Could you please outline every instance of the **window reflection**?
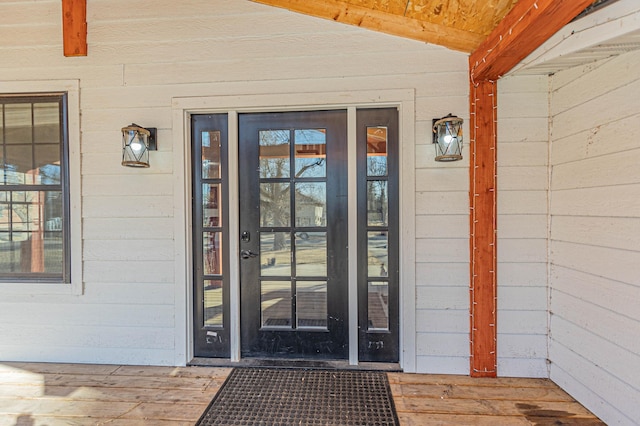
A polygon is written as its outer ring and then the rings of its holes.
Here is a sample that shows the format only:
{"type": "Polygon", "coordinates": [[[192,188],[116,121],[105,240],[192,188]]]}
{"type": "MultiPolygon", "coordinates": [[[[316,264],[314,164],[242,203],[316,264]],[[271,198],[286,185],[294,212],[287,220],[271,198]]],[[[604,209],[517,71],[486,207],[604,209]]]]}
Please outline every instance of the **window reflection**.
{"type": "Polygon", "coordinates": [[[295,177],[326,177],[326,129],[302,129],[294,131],[295,145],[295,177]]]}
{"type": "Polygon", "coordinates": [[[296,252],[296,275],[308,277],[323,277],[327,275],[327,236],[326,232],[300,232],[296,234],[295,254],[296,252]]]}
{"type": "Polygon", "coordinates": [[[326,182],[315,182],[313,183],[296,183],[295,188],[295,211],[296,215],[295,222],[297,227],[305,227],[326,226],[326,182]]]}
{"type": "Polygon", "coordinates": [[[259,132],[260,172],[260,178],[280,178],[289,177],[290,173],[290,134],[289,130],[268,130],[259,132]]]}
{"type": "Polygon", "coordinates": [[[220,164],[221,152],[221,135],[220,131],[205,131],[201,133],[202,155],[202,179],[219,179],[221,176],[220,164]]]}
{"type": "Polygon", "coordinates": [[[386,282],[378,282],[374,281],[368,283],[368,330],[377,331],[388,330],[389,326],[388,283],[386,282]]]}
{"type": "Polygon", "coordinates": [[[296,307],[297,327],[308,328],[327,328],[327,286],[326,282],[310,281],[296,281],[296,307]]]}
{"type": "Polygon", "coordinates": [[[387,140],[388,130],[386,126],[378,126],[374,127],[367,127],[367,176],[387,176],[387,140]]]}
{"type": "Polygon", "coordinates": [[[221,220],[221,205],[220,201],[221,193],[221,184],[203,184],[202,188],[203,210],[203,227],[217,227],[222,225],[221,220]]]}
{"type": "Polygon", "coordinates": [[[368,226],[379,226],[384,227],[388,226],[388,182],[384,180],[367,181],[367,214],[368,226]]]}
{"type": "Polygon", "coordinates": [[[204,326],[215,327],[219,327],[223,326],[223,284],[222,280],[204,280],[204,295],[203,299],[204,307],[204,326]]]}
{"type": "Polygon", "coordinates": [[[260,227],[283,227],[290,226],[290,183],[260,183],[260,227]]]}
{"type": "Polygon", "coordinates": [[[203,232],[203,251],[204,275],[218,275],[222,274],[222,238],[220,232],[203,232]]]}
{"type": "Polygon", "coordinates": [[[289,232],[262,232],[260,235],[260,249],[261,271],[261,276],[291,276],[291,241],[289,232]]]}
{"type": "Polygon", "coordinates": [[[27,273],[31,272],[59,274],[63,272],[63,242],[62,195],[60,191],[1,191],[0,196],[0,270],[9,273],[27,273]]]}
{"type": "Polygon", "coordinates": [[[388,277],[388,233],[385,231],[374,231],[372,232],[368,232],[368,277],[388,277]]]}
{"type": "Polygon", "coordinates": [[[261,309],[262,327],[268,327],[291,328],[292,324],[291,293],[291,283],[288,281],[261,281],[261,309]]]}

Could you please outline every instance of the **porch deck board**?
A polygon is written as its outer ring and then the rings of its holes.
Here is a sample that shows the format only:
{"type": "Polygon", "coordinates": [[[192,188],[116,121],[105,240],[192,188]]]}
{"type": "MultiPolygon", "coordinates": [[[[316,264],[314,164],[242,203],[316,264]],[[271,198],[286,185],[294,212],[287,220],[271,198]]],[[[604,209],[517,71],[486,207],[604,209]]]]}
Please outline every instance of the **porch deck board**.
{"type": "MultiPolygon", "coordinates": [[[[215,367],[152,367],[67,364],[19,363],[0,362],[0,426],[11,425],[98,425],[105,424],[119,426],[146,425],[170,426],[193,425],[221,386],[231,369],[215,367]]],[[[530,425],[534,424],[581,425],[604,424],[549,380],[504,378],[494,379],[473,379],[463,376],[387,373],[401,424],[406,426],[435,424],[442,425],[530,425]]]]}

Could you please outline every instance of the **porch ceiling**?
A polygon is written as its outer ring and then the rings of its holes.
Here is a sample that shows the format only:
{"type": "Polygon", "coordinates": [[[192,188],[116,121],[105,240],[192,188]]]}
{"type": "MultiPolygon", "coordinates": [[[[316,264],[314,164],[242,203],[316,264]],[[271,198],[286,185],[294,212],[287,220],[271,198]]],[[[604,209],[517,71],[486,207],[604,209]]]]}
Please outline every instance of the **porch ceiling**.
{"type": "MultiPolygon", "coordinates": [[[[471,52],[475,50],[519,0],[250,0],[255,2],[287,9],[296,12],[327,19],[368,29],[439,45],[465,52],[471,52]]],[[[596,0],[591,8],[616,0],[596,0]]]]}

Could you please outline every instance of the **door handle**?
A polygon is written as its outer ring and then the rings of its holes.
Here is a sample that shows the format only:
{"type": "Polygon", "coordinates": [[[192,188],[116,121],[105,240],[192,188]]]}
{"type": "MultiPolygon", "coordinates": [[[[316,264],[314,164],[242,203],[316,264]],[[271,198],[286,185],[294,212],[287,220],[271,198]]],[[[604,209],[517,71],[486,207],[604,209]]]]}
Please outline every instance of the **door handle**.
{"type": "Polygon", "coordinates": [[[242,259],[246,259],[253,258],[258,256],[258,253],[253,252],[250,250],[241,250],[240,254],[242,259]]]}

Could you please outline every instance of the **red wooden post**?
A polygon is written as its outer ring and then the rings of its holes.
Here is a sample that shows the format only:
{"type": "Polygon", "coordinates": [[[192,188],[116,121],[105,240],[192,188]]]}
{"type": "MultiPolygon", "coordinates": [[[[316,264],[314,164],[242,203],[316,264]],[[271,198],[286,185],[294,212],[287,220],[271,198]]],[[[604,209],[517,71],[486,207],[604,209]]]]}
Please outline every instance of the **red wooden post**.
{"type": "Polygon", "coordinates": [[[496,326],[497,294],[497,237],[496,232],[497,202],[497,124],[496,120],[497,90],[496,83],[492,81],[483,81],[478,83],[471,82],[470,110],[471,155],[470,164],[470,248],[471,257],[470,268],[470,307],[471,341],[470,375],[476,377],[495,377],[497,373],[497,330],[496,326]]]}
{"type": "Polygon", "coordinates": [[[520,0],[486,39],[470,56],[469,61],[471,86],[470,91],[471,145],[472,157],[470,163],[470,246],[471,250],[470,307],[471,326],[470,341],[470,375],[476,377],[495,377],[497,373],[497,226],[497,80],[532,52],[593,2],[593,0],[520,0]]]}

